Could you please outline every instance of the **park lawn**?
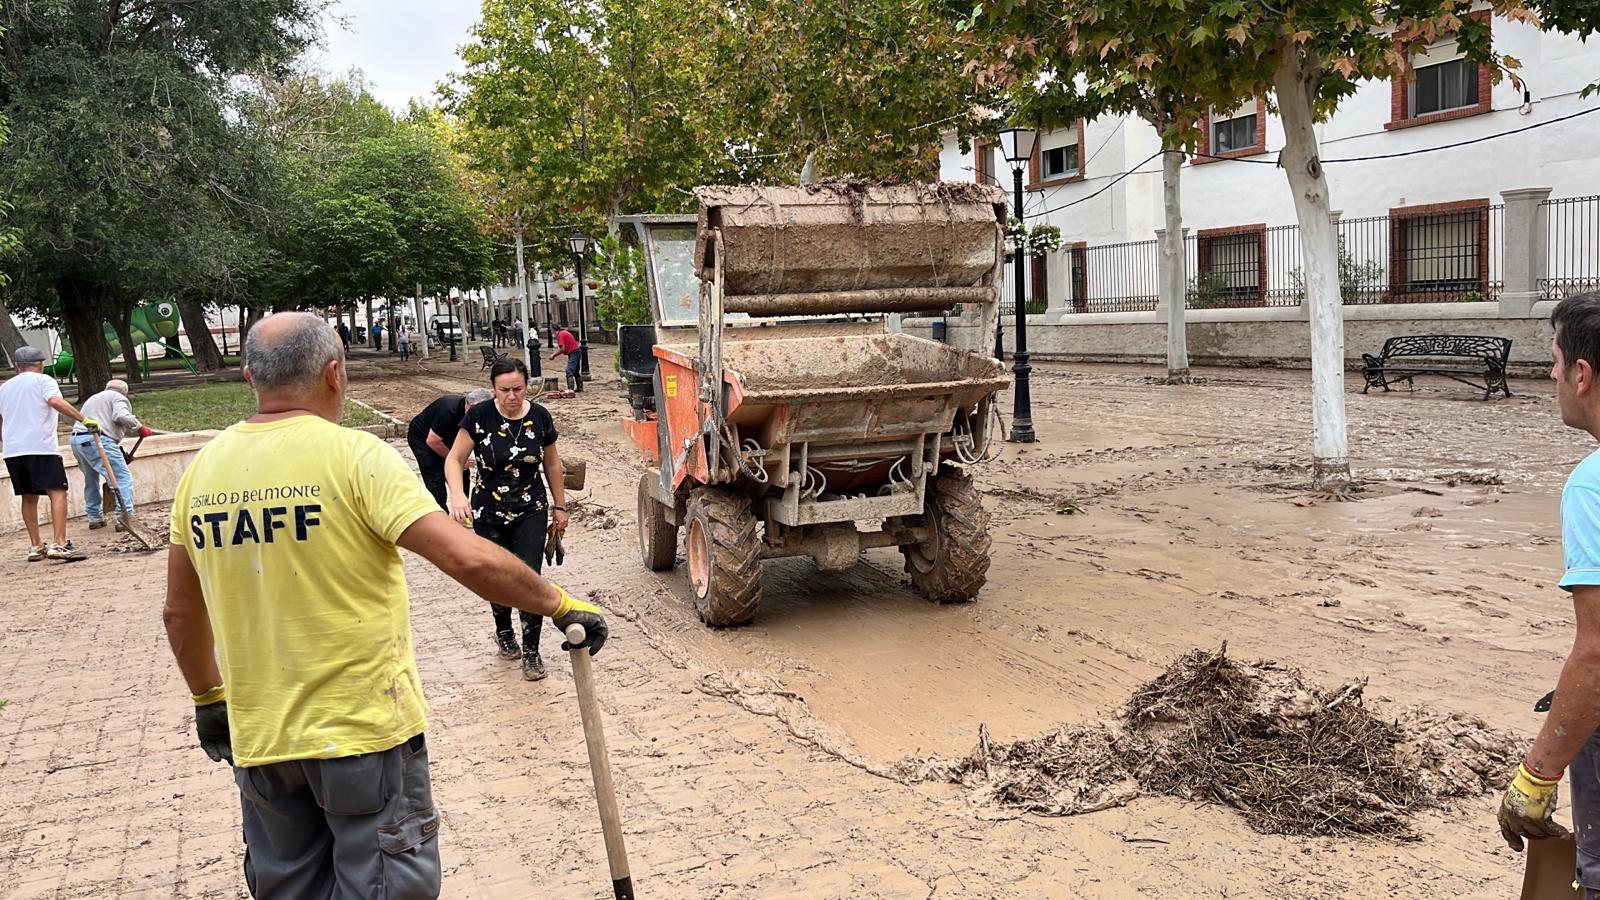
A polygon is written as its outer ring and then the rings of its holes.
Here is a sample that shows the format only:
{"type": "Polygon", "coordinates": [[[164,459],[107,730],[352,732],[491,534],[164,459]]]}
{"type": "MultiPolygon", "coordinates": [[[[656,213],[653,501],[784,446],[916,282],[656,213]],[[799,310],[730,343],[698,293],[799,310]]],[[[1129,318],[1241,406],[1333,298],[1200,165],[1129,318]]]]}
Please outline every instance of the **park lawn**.
{"type": "MultiPolygon", "coordinates": [[[[189,431],[225,428],[254,414],[256,409],[253,393],[247,383],[230,383],[197,385],[136,394],[131,398],[135,415],[151,428],[162,431],[189,431]]],[[[347,399],[341,424],[350,427],[387,424],[387,420],[347,399]]]]}

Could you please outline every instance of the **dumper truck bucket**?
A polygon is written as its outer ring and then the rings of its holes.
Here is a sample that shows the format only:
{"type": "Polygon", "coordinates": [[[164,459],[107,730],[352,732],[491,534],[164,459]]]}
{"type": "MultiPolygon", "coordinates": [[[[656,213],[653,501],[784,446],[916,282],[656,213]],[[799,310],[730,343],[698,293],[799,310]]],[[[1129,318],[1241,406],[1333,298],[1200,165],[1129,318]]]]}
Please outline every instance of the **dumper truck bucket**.
{"type": "Polygon", "coordinates": [[[998,188],[968,183],[937,184],[872,187],[838,184],[775,187],[767,186],[701,187],[694,192],[700,203],[696,251],[703,278],[717,269],[721,311],[761,317],[853,313],[946,310],[960,303],[998,304],[998,259],[1003,252],[1004,194],[998,188]]]}

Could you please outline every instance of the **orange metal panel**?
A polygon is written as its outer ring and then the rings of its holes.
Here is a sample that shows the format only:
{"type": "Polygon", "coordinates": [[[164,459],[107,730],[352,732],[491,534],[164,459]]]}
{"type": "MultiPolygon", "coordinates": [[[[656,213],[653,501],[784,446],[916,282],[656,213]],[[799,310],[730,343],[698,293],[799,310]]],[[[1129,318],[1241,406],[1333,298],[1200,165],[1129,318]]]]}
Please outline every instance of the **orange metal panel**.
{"type": "Polygon", "coordinates": [[[623,427],[647,463],[659,466],[658,418],[652,414],[647,420],[623,419],[623,427]]]}

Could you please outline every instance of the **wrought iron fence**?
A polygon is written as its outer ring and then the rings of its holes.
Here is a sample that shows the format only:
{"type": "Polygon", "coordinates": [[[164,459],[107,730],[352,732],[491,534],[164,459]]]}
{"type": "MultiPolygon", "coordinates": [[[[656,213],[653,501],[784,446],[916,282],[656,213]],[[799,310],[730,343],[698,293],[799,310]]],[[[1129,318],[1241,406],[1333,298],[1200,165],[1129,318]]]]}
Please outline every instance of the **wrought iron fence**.
{"type": "Polygon", "coordinates": [[[1547,255],[1545,277],[1539,279],[1537,287],[1549,299],[1560,299],[1575,294],[1600,289],[1600,195],[1546,200],[1542,205],[1548,220],[1547,255]]]}
{"type": "Polygon", "coordinates": [[[1159,250],[1157,240],[1087,247],[1074,246],[1061,249],[1067,264],[1066,310],[1071,313],[1147,311],[1155,309],[1158,299],[1158,270],[1159,250]]]}
{"type": "Polygon", "coordinates": [[[1185,305],[1191,309],[1299,306],[1303,292],[1299,280],[1300,241],[1297,226],[1277,226],[1205,231],[1188,236],[1186,240],[1186,270],[1189,274],[1185,305]]]}
{"type": "Polygon", "coordinates": [[[1498,298],[1503,286],[1502,267],[1504,238],[1503,205],[1485,205],[1432,209],[1412,214],[1346,219],[1339,223],[1338,277],[1345,304],[1491,301],[1498,298]]]}

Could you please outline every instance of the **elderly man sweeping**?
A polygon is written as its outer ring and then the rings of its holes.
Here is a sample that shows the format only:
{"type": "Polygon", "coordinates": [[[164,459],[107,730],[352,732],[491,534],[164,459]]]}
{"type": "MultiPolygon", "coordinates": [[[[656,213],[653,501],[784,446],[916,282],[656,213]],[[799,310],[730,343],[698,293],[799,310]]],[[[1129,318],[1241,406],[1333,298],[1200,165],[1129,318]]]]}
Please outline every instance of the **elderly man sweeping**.
{"type": "MultiPolygon", "coordinates": [[[[112,484],[121,496],[124,509],[134,509],[134,482],[120,442],[130,433],[145,437],[153,432],[134,415],[128,396],[128,384],[119,378],[107,381],[105,389],[89,398],[82,406],[83,415],[99,423],[99,433],[80,424],[73,428],[70,444],[83,477],[85,510],[89,529],[97,529],[105,526],[101,482],[112,484]],[[95,445],[97,440],[104,450],[104,460],[95,445]],[[111,471],[105,470],[108,461],[111,471]]],[[[117,531],[124,530],[119,521],[117,531]]]]}

